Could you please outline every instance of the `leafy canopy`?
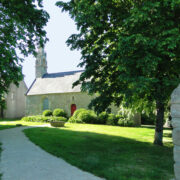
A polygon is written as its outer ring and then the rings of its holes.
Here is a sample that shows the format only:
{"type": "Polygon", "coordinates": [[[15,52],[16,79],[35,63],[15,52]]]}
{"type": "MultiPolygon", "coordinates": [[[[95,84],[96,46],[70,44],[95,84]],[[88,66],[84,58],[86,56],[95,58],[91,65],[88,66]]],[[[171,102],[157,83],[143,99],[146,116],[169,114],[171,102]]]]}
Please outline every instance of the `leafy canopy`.
{"type": "Polygon", "coordinates": [[[43,28],[46,24],[49,18],[48,13],[42,9],[42,0],[0,0],[0,97],[2,97],[3,93],[8,91],[8,88],[11,83],[15,83],[17,86],[19,81],[23,78],[22,74],[22,70],[21,63],[23,59],[17,56],[17,49],[23,56],[28,56],[28,54],[35,54],[35,48],[39,45],[43,46],[43,44],[47,41],[46,34],[45,30],[43,28]]]}
{"type": "Polygon", "coordinates": [[[82,62],[78,65],[86,68],[80,78],[74,85],[82,84],[82,89],[91,93],[97,93],[100,95],[92,101],[90,105],[95,107],[95,111],[104,111],[111,103],[115,103],[118,107],[122,102],[127,102],[123,104],[141,110],[145,108],[154,107],[152,105],[156,100],[166,105],[173,90],[180,82],[179,74],[180,74],[180,0],[147,0],[143,1],[127,0],[76,0],[65,3],[61,1],[56,4],[69,13],[76,23],[80,33],[71,35],[67,41],[67,43],[71,48],[80,50],[82,55],[82,62]]]}

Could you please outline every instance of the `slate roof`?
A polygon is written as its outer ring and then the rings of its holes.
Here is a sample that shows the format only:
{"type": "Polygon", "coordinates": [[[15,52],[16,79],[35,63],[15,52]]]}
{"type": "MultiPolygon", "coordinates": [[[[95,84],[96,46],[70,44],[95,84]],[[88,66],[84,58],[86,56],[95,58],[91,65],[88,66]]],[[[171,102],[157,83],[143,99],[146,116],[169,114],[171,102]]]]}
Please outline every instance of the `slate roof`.
{"type": "Polygon", "coordinates": [[[80,85],[76,86],[77,87],[72,88],[72,84],[77,80],[78,80],[83,70],[78,70],[80,71],[73,71],[56,73],[46,74],[41,78],[37,78],[32,84],[27,93],[27,95],[34,95],[51,94],[64,93],[77,92],[81,92],[80,85]]]}

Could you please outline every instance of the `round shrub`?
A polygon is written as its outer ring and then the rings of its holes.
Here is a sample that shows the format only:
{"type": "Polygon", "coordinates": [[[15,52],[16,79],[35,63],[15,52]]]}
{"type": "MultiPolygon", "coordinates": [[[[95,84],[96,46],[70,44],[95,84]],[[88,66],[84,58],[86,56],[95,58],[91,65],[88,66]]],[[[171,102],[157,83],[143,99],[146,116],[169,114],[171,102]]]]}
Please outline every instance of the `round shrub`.
{"type": "Polygon", "coordinates": [[[69,118],[68,122],[71,123],[83,123],[82,120],[75,118],[73,116],[69,118]]]}
{"type": "Polygon", "coordinates": [[[76,110],[73,115],[69,120],[68,122],[75,123],[96,123],[97,121],[97,116],[94,111],[81,108],[81,109],[76,110]]]}
{"type": "Polygon", "coordinates": [[[90,110],[85,110],[87,111],[82,111],[78,114],[78,118],[76,119],[78,119],[85,123],[91,123],[92,124],[97,122],[97,116],[94,111],[90,110]]]}
{"type": "Polygon", "coordinates": [[[43,116],[52,116],[52,111],[50,110],[46,110],[43,112],[43,116]]]}
{"type": "Polygon", "coordinates": [[[53,112],[53,116],[58,117],[67,117],[67,116],[64,110],[59,108],[60,109],[55,109],[53,112]]]}
{"type": "Polygon", "coordinates": [[[86,109],[82,108],[78,109],[74,112],[74,113],[72,117],[77,118],[78,118],[79,113],[83,112],[84,111],[88,111],[86,109]]]}

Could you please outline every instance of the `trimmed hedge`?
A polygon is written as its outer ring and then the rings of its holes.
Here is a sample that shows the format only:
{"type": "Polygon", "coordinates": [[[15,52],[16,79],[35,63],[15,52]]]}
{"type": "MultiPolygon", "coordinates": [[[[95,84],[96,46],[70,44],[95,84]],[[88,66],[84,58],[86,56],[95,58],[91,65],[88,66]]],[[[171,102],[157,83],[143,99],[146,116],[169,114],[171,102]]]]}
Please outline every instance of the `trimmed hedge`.
{"type": "Polygon", "coordinates": [[[43,116],[37,115],[39,116],[28,116],[24,117],[21,119],[22,121],[31,122],[49,122],[51,117],[43,116]]]}
{"type": "Polygon", "coordinates": [[[43,112],[43,116],[52,116],[52,111],[50,110],[46,110],[43,112]]]}
{"type": "Polygon", "coordinates": [[[59,109],[55,109],[53,112],[53,116],[58,117],[67,117],[67,115],[63,109],[57,108],[59,109]]]}
{"type": "Polygon", "coordinates": [[[24,117],[21,119],[22,121],[31,122],[43,122],[58,121],[63,121],[67,122],[67,118],[63,117],[58,117],[48,116],[50,117],[46,116],[41,116],[37,115],[39,116],[28,116],[24,117]]]}
{"type": "Polygon", "coordinates": [[[62,121],[67,122],[67,118],[60,116],[62,117],[52,117],[51,116],[50,121],[62,121]]]}

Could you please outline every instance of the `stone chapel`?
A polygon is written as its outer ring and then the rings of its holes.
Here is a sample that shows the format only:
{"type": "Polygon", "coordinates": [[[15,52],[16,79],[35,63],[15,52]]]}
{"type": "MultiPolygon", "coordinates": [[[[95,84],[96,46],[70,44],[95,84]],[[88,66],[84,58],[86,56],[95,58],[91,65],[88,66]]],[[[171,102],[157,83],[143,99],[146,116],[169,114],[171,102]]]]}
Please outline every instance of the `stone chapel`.
{"type": "MultiPolygon", "coordinates": [[[[53,110],[57,108],[64,109],[68,116],[72,115],[76,109],[83,108],[87,109],[91,99],[95,96],[91,96],[84,92],[81,92],[81,86],[79,85],[73,88],[72,87],[73,83],[78,80],[83,70],[66,72],[50,73],[47,72],[47,65],[46,54],[43,48],[40,48],[37,53],[35,69],[36,73],[36,77],[34,81],[27,92],[26,103],[26,115],[35,115],[42,114],[43,111],[47,109],[53,110]]],[[[135,124],[140,125],[141,119],[140,114],[135,114],[133,117],[135,124]]],[[[111,112],[115,114],[118,112],[119,108],[111,105],[111,112]]]]}
{"type": "Polygon", "coordinates": [[[63,108],[70,117],[76,109],[83,108],[88,108],[88,106],[90,102],[93,97],[87,94],[88,93],[81,92],[81,87],[79,86],[72,88],[72,84],[77,80],[79,79],[79,77],[83,71],[82,70],[76,71],[63,72],[53,73],[48,73],[47,70],[47,65],[46,54],[43,48],[40,48],[37,53],[35,69],[36,73],[36,77],[34,81],[27,92],[26,103],[26,115],[33,115],[42,114],[43,110],[49,109],[53,110],[56,108],[63,108]]]}

